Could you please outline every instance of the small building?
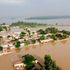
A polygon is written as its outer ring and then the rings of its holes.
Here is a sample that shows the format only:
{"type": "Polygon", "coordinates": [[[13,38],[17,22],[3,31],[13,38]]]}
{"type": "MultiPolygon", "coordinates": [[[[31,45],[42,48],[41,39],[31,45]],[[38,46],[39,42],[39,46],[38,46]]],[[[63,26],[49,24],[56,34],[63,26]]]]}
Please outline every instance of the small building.
{"type": "Polygon", "coordinates": [[[3,53],[6,53],[11,51],[10,47],[7,45],[3,45],[3,53]]]}
{"type": "Polygon", "coordinates": [[[25,69],[26,65],[23,63],[18,63],[14,64],[14,69],[17,70],[27,70],[25,69]]]}

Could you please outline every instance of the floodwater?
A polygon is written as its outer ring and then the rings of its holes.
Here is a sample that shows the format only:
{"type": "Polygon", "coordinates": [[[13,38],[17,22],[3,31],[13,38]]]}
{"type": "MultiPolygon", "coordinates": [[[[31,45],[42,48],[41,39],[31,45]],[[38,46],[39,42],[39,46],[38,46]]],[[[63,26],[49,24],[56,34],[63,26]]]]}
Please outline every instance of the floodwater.
{"type": "MultiPolygon", "coordinates": [[[[48,54],[51,55],[52,59],[55,60],[57,65],[63,70],[70,70],[70,39],[67,39],[65,40],[53,42],[50,42],[38,45],[26,47],[23,47],[19,53],[19,55],[32,54],[33,55],[40,61],[42,62],[40,63],[43,63],[43,59],[44,55],[48,54]]],[[[18,57],[18,54],[15,52],[7,55],[0,56],[0,70],[14,70],[13,65],[14,61],[18,59],[17,55],[18,57]]]]}

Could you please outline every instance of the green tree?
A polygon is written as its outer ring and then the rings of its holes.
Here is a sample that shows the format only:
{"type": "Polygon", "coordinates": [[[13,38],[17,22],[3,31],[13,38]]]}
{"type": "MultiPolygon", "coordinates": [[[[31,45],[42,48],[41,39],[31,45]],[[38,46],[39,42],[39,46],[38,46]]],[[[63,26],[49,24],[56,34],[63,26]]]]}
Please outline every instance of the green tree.
{"type": "Polygon", "coordinates": [[[20,35],[21,39],[22,38],[24,37],[26,33],[25,32],[21,32],[20,35]]]}
{"type": "Polygon", "coordinates": [[[36,43],[36,40],[35,39],[31,39],[31,43],[34,44],[36,43]]]}
{"type": "Polygon", "coordinates": [[[1,45],[0,47],[0,51],[3,51],[3,47],[1,45]]]}
{"type": "Polygon", "coordinates": [[[46,28],[45,31],[47,33],[57,33],[58,31],[59,30],[54,27],[50,27],[52,28],[46,28]]]}
{"type": "Polygon", "coordinates": [[[31,32],[30,34],[30,30],[27,30],[27,31],[30,37],[31,32]]]}
{"type": "Polygon", "coordinates": [[[24,65],[25,64],[26,64],[26,68],[27,70],[31,70],[34,66],[33,60],[34,62],[35,60],[35,58],[31,55],[28,54],[22,57],[24,65]]]}
{"type": "Polygon", "coordinates": [[[40,38],[40,40],[45,40],[45,36],[43,35],[41,35],[40,38]]]}
{"type": "Polygon", "coordinates": [[[62,30],[61,33],[68,35],[70,35],[70,32],[65,30],[62,30]]]}
{"type": "Polygon", "coordinates": [[[56,34],[56,36],[59,40],[64,39],[68,36],[65,34],[56,34]]]}
{"type": "Polygon", "coordinates": [[[3,43],[3,38],[4,37],[0,36],[0,44],[3,43]]]}
{"type": "Polygon", "coordinates": [[[3,29],[1,25],[0,27],[0,31],[3,31],[3,29]]]}
{"type": "Polygon", "coordinates": [[[58,31],[58,29],[53,27],[51,29],[51,33],[57,33],[58,31]]]}
{"type": "Polygon", "coordinates": [[[16,48],[20,48],[20,41],[17,41],[15,45],[16,48]]]}
{"type": "Polygon", "coordinates": [[[48,70],[59,70],[58,66],[56,65],[55,61],[52,60],[50,55],[45,55],[45,59],[44,57],[45,61],[44,63],[45,65],[45,69],[48,70]]]}
{"type": "Polygon", "coordinates": [[[46,34],[44,30],[43,29],[39,29],[37,32],[40,34],[44,34],[42,35],[46,34]]]}
{"type": "Polygon", "coordinates": [[[55,34],[51,34],[53,35],[48,36],[54,40],[57,40],[57,38],[55,34]]]}
{"type": "Polygon", "coordinates": [[[45,69],[46,65],[43,65],[42,70],[46,70],[46,67],[45,69]]]}
{"type": "Polygon", "coordinates": [[[37,42],[41,43],[40,37],[39,39],[38,37],[37,42]]]}
{"type": "Polygon", "coordinates": [[[24,40],[25,47],[26,46],[31,43],[29,41],[29,40],[24,40]]]}

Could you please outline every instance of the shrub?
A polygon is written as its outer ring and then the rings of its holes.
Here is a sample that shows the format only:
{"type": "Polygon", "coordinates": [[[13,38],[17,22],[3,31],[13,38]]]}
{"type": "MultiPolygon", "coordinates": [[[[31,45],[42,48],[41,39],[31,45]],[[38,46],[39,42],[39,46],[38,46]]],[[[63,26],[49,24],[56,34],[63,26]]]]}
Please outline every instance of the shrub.
{"type": "Polygon", "coordinates": [[[3,47],[1,45],[0,47],[0,51],[3,51],[3,47]]]}
{"type": "Polygon", "coordinates": [[[36,43],[36,40],[32,39],[31,38],[31,43],[34,44],[36,43]]]}
{"type": "Polygon", "coordinates": [[[41,35],[40,38],[40,40],[45,40],[45,36],[43,35],[41,35]]]}
{"type": "Polygon", "coordinates": [[[24,40],[24,42],[25,46],[31,43],[30,42],[29,40],[28,40],[24,40]]]}
{"type": "Polygon", "coordinates": [[[41,29],[37,31],[39,34],[44,34],[42,35],[46,34],[44,30],[42,29],[41,29]]]}
{"type": "Polygon", "coordinates": [[[16,48],[20,48],[20,41],[17,41],[15,45],[16,48]]]}
{"type": "Polygon", "coordinates": [[[61,31],[63,34],[70,35],[70,32],[68,31],[63,30],[61,31]]]}
{"type": "Polygon", "coordinates": [[[55,34],[51,34],[53,35],[50,35],[50,38],[54,39],[52,40],[57,40],[57,36],[56,38],[55,34]]]}
{"type": "Polygon", "coordinates": [[[3,29],[1,25],[0,27],[0,31],[3,31],[3,29]]]}
{"type": "Polygon", "coordinates": [[[20,35],[21,38],[25,36],[26,33],[25,32],[21,32],[20,35]]]}

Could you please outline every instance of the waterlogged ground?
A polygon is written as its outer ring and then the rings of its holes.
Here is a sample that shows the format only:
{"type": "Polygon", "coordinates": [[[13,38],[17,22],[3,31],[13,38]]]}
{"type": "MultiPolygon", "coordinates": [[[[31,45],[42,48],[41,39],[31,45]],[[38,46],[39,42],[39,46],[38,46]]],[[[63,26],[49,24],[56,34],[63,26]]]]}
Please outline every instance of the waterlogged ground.
{"type": "Polygon", "coordinates": [[[47,54],[51,55],[51,57],[55,60],[56,60],[57,65],[63,70],[70,70],[70,39],[66,39],[68,40],[64,40],[55,42],[51,42],[38,45],[34,45],[36,46],[32,45],[34,46],[24,47],[22,48],[19,54],[18,54],[15,52],[11,53],[8,55],[6,55],[0,56],[0,69],[3,70],[13,70],[13,65],[14,61],[18,60],[18,59],[17,55],[21,54],[19,55],[31,54],[35,56],[42,64],[43,62],[43,58],[45,54],[47,54]]]}
{"type": "MultiPolygon", "coordinates": [[[[45,54],[47,54],[51,55],[54,60],[56,60],[56,62],[61,69],[64,70],[70,70],[70,53],[69,55],[70,51],[70,39],[66,40],[59,42],[61,41],[47,43],[43,45],[37,46],[33,48],[34,47],[27,49],[27,51],[21,53],[25,54],[23,53],[29,53],[35,55],[38,59],[39,57],[39,59],[42,63],[42,59],[45,54]]],[[[24,50],[23,49],[23,51],[24,51],[24,50]]]]}

